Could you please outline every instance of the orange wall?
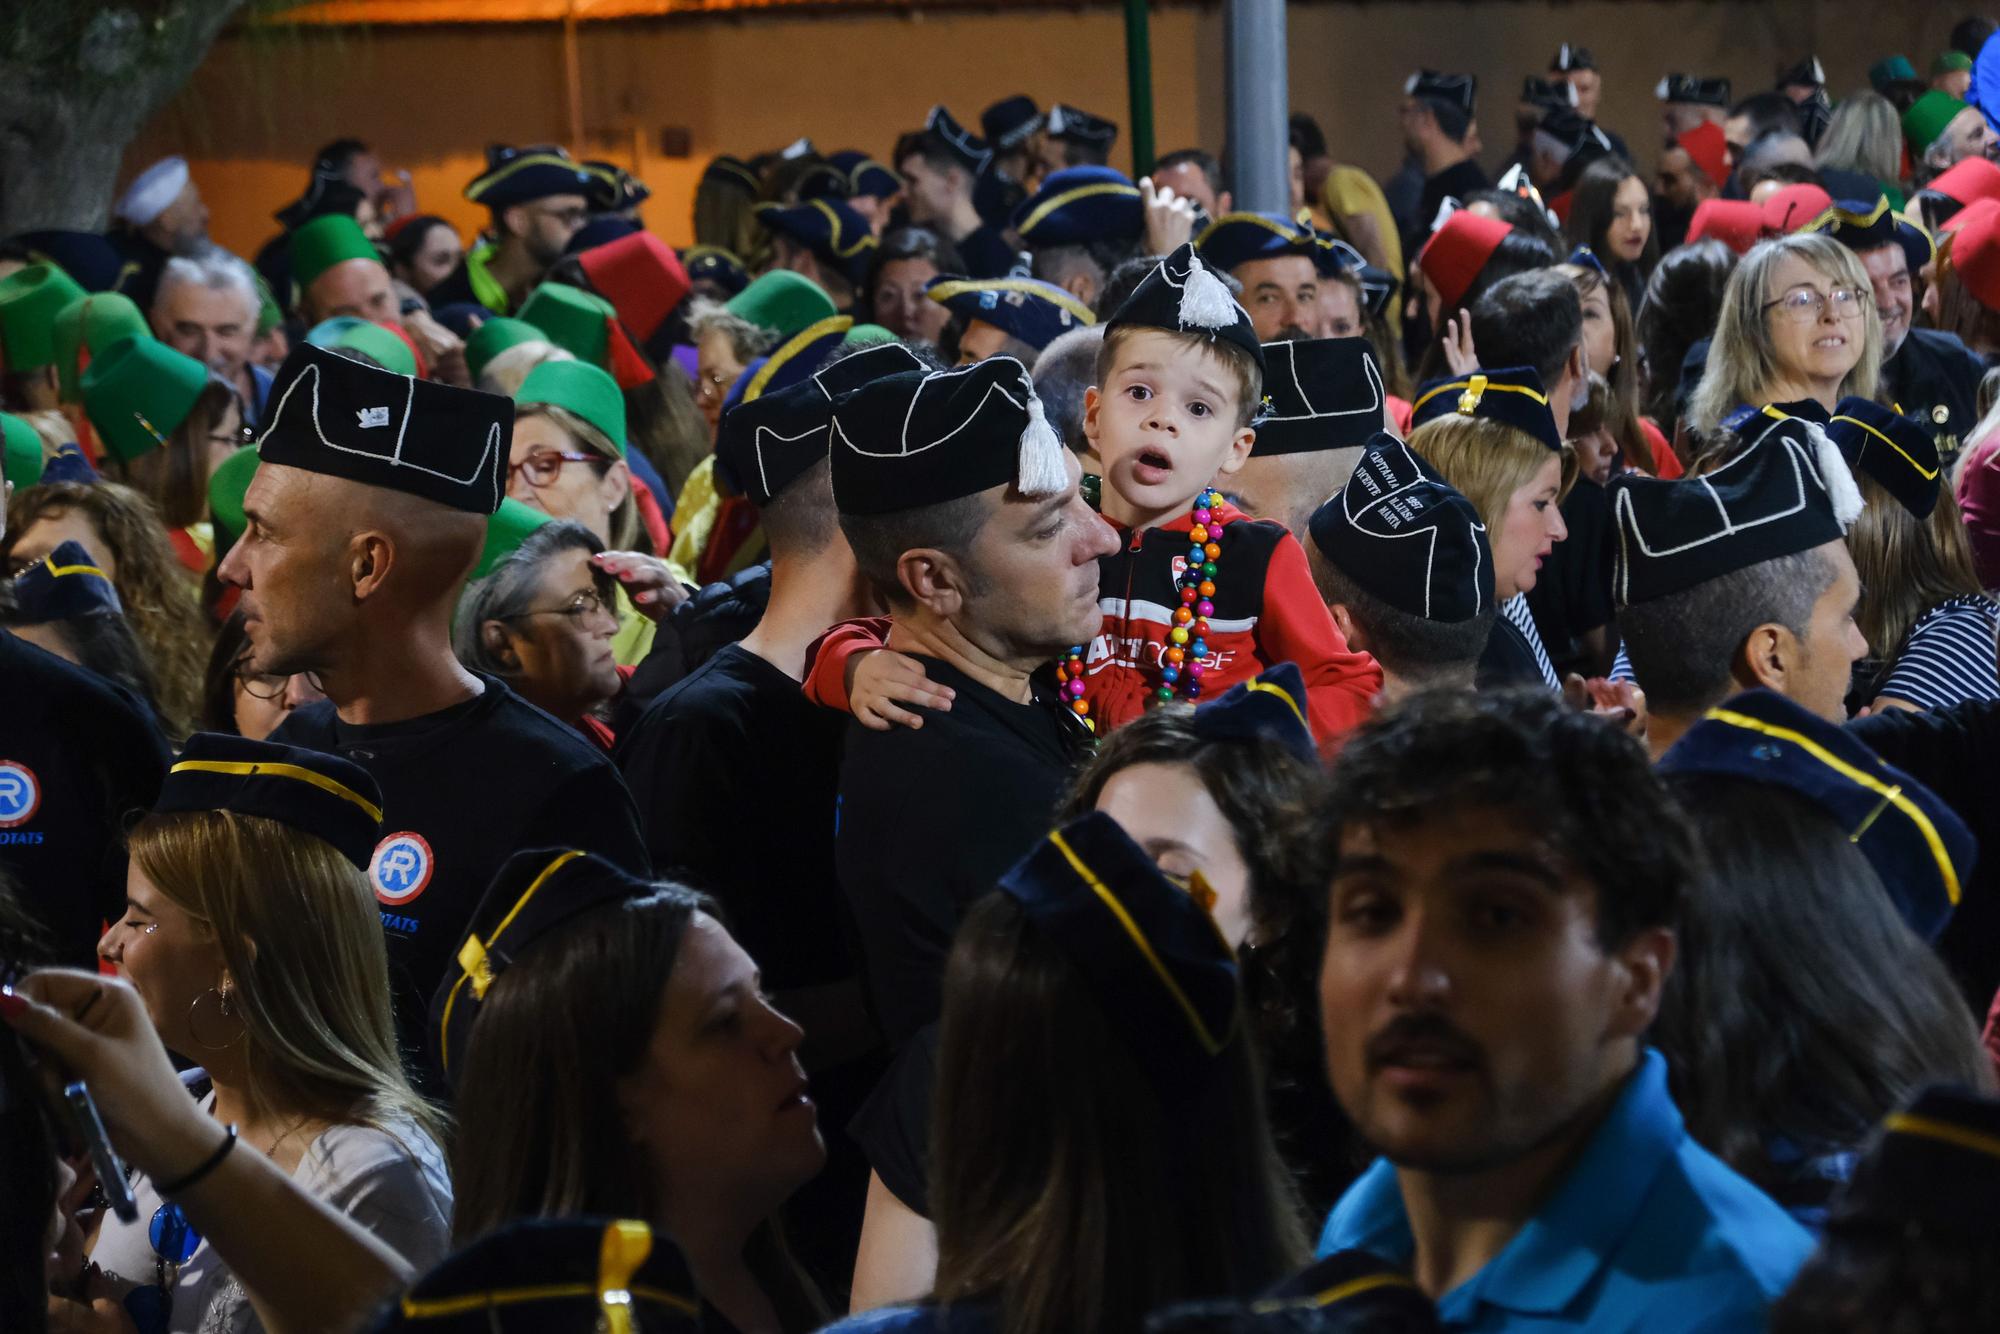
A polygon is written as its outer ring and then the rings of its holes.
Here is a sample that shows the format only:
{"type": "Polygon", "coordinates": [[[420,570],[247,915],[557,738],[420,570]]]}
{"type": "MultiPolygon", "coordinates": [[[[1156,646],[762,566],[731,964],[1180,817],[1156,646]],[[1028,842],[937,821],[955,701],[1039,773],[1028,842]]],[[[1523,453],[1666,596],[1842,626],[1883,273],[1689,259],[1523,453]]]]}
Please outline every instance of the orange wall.
{"type": "MultiPolygon", "coordinates": [[[[645,217],[670,242],[688,243],[693,183],[708,156],[775,148],[808,131],[823,150],[858,146],[881,155],[939,99],[969,120],[988,102],[1020,90],[1128,121],[1121,18],[1117,9],[1035,10],[788,15],[584,23],[578,40],[589,154],[633,166],[655,191],[645,217]],[[658,152],[662,127],[685,128],[693,155],[669,160],[658,152]]],[[[473,230],[484,220],[458,193],[479,168],[488,141],[557,142],[568,138],[560,28],[544,24],[349,29],[267,28],[237,32],[220,41],[191,83],[127,151],[128,175],[163,152],[186,152],[213,213],[216,239],[247,254],[275,230],[271,212],[298,195],[313,150],[344,133],[369,139],[391,165],[411,170],[422,206],[473,230]]],[[[1592,0],[1507,3],[1295,3],[1289,9],[1292,104],[1321,118],[1338,155],[1384,174],[1397,164],[1395,108],[1404,74],[1421,64],[1479,74],[1489,166],[1511,149],[1511,104],[1522,74],[1538,69],[1561,39],[1592,45],[1606,73],[1604,123],[1626,136],[1647,166],[1658,122],[1651,87],[1667,69],[1732,75],[1740,92],[1766,85],[1777,66],[1817,49],[1838,92],[1862,85],[1869,62],[1898,50],[1924,68],[1962,7],[1881,5],[1877,0],[1592,0]]],[[[1223,145],[1223,25],[1218,8],[1155,8],[1151,19],[1157,147],[1223,145]]]]}

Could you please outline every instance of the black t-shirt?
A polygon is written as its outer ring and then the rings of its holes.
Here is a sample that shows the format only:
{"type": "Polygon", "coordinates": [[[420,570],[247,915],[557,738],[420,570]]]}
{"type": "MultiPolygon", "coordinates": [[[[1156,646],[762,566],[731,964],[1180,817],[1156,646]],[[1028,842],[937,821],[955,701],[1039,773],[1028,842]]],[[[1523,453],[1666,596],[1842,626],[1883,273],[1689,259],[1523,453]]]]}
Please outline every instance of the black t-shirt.
{"type": "Polygon", "coordinates": [[[554,847],[583,848],[642,876],[651,872],[632,799],[608,758],[577,732],[524,700],[496,678],[481,674],[484,694],[430,715],[390,724],[354,726],[341,723],[330,701],[297,709],[271,739],[341,755],[368,770],[382,791],[385,830],[367,873],[387,932],[392,990],[399,1032],[420,1074],[435,1066],[426,1021],[431,996],[452,967],[474,911],[504,860],[518,850],[554,847]]]}
{"type": "Polygon", "coordinates": [[[1580,636],[1611,623],[1615,608],[1612,589],[1615,536],[1606,489],[1587,478],[1579,478],[1559,506],[1569,533],[1565,540],[1554,544],[1533,588],[1526,594],[1536,627],[1558,676],[1574,671],[1587,676],[1600,674],[1597,664],[1586,661],[1579,642],[1580,636]]]}
{"type": "Polygon", "coordinates": [[[768,989],[783,990],[838,981],[856,975],[834,864],[834,818],[846,715],[811,704],[793,678],[739,644],[725,647],[653,703],[615,754],[640,813],[642,829],[654,869],[713,895],[725,910],[732,934],[762,969],[768,989]]]}
{"type": "Polygon", "coordinates": [[[1503,615],[1496,618],[1486,646],[1475,668],[1475,684],[1480,688],[1526,685],[1546,686],[1546,681],[1535,658],[1532,647],[1518,628],[1503,615]]]}
{"type": "Polygon", "coordinates": [[[1426,178],[1421,193],[1412,244],[1406,243],[1405,254],[1413,258],[1429,231],[1443,200],[1448,197],[1464,202],[1472,194],[1488,188],[1490,182],[1476,159],[1467,159],[1426,178]]]}
{"type": "Polygon", "coordinates": [[[841,766],[836,846],[839,879],[860,935],[865,973],[876,1014],[891,1044],[899,1044],[940,1012],[943,964],[963,911],[994,888],[999,876],[1033,849],[1050,828],[1053,813],[1075,764],[1088,749],[1088,733],[1055,696],[1053,683],[1037,680],[1032,703],[1016,704],[936,658],[918,657],[931,681],[957,691],[950,712],[921,710],[924,726],[876,732],[850,721],[841,766]]]}
{"type": "Polygon", "coordinates": [[[171,756],[148,708],[130,692],[9,633],[0,630],[0,872],[11,878],[23,908],[48,932],[59,963],[94,969],[95,945],[105,925],[122,916],[126,894],[126,858],[123,836],[127,814],[153,806],[171,756]]]}

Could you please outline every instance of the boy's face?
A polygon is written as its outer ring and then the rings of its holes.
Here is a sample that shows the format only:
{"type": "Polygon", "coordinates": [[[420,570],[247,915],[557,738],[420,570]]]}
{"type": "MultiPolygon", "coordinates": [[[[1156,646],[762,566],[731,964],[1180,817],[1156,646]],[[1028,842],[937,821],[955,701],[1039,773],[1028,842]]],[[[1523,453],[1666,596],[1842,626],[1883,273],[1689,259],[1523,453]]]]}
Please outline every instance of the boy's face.
{"type": "Polygon", "coordinates": [[[1241,386],[1227,361],[1205,347],[1162,331],[1144,330],[1125,338],[1105,383],[1086,391],[1085,433],[1102,463],[1105,483],[1131,511],[1151,517],[1183,508],[1208,484],[1243,467],[1255,433],[1239,425],[1241,386]]]}

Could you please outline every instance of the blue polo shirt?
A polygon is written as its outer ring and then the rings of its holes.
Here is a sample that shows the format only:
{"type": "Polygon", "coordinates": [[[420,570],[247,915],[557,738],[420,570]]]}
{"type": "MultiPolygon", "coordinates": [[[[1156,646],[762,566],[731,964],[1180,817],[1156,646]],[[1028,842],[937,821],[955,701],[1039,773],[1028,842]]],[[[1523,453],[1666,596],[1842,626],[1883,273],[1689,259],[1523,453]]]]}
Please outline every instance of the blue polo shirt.
{"type": "MultiPolygon", "coordinates": [[[[1814,1245],[1809,1234],[1766,1195],[1693,1141],[1668,1093],[1664,1058],[1649,1049],[1601,1126],[1547,1201],[1494,1259],[1437,1303],[1444,1327],[1462,1331],[1719,1331],[1763,1331],[1768,1304],[1786,1288],[1814,1245]]],[[[1394,1167],[1378,1159],[1336,1205],[1319,1240],[1319,1255],[1356,1247],[1407,1267],[1415,1248],[1394,1167]]]]}

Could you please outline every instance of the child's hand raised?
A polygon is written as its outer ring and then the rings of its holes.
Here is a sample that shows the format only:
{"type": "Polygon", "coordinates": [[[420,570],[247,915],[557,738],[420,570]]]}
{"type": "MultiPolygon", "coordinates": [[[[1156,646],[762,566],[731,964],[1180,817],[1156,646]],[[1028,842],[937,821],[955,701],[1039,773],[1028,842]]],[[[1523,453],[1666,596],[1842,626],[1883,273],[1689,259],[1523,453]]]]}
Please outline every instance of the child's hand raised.
{"type": "Polygon", "coordinates": [[[932,683],[920,663],[906,655],[885,648],[857,651],[850,659],[846,670],[850,713],[866,727],[883,732],[898,724],[914,729],[921,728],[923,720],[902,705],[949,711],[956,693],[950,688],[932,683]]]}
{"type": "Polygon", "coordinates": [[[1479,358],[1474,346],[1469,312],[1461,310],[1446,320],[1440,339],[1445,359],[1452,375],[1464,375],[1479,370],[1479,358]]]}

